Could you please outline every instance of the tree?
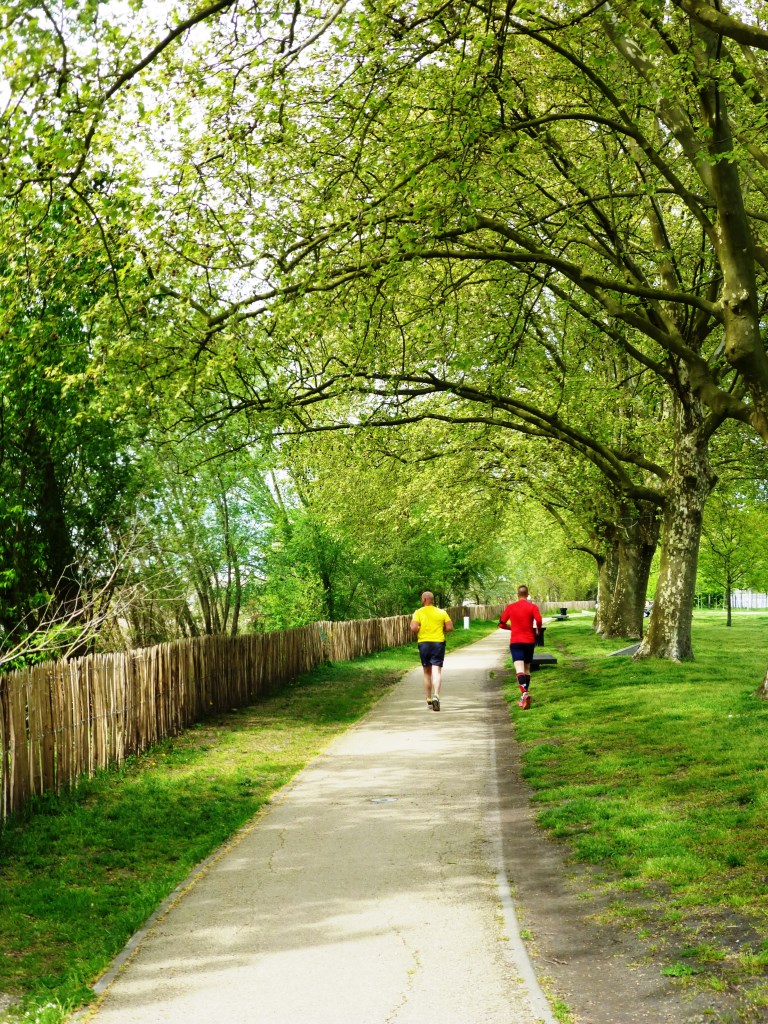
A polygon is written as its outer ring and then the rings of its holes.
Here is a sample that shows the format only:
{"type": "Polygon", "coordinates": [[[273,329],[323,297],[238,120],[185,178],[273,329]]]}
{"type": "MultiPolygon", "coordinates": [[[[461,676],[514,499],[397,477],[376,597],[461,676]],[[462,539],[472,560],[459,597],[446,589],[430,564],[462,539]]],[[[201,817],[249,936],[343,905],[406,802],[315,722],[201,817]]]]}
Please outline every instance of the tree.
{"type": "Polygon", "coordinates": [[[734,506],[729,506],[717,491],[708,504],[703,533],[704,542],[700,575],[707,589],[722,589],[727,615],[727,626],[732,625],[732,591],[748,581],[752,568],[756,569],[754,547],[746,541],[751,538],[745,518],[737,515],[734,506]]]}
{"type": "Polygon", "coordinates": [[[3,311],[0,347],[0,646],[19,643],[23,633],[32,632],[39,638],[43,623],[81,621],[96,613],[92,592],[106,599],[106,588],[116,585],[121,558],[119,538],[131,516],[131,507],[137,490],[139,460],[133,447],[136,436],[129,420],[117,421],[109,388],[91,372],[93,338],[98,329],[96,311],[104,292],[103,268],[91,249],[73,244],[73,234],[60,209],[52,206],[48,222],[16,252],[0,257],[0,307],[3,311]],[[56,256],[63,248],[66,258],[56,256]]]}
{"type": "Polygon", "coordinates": [[[423,589],[432,589],[444,605],[469,599],[496,599],[507,593],[505,545],[507,526],[502,493],[488,484],[460,430],[426,426],[407,433],[296,436],[283,444],[281,454],[285,467],[278,485],[284,511],[273,531],[273,547],[267,551],[266,582],[260,598],[268,624],[292,625],[318,618],[335,619],[399,614],[413,606],[423,589]]]}
{"type": "MultiPolygon", "coordinates": [[[[709,460],[710,441],[726,418],[746,423],[768,439],[768,360],[762,342],[760,284],[765,274],[765,157],[762,146],[764,48],[762,32],[742,21],[707,3],[652,3],[615,3],[585,13],[562,4],[554,18],[536,9],[418,4],[407,8],[274,9],[269,20],[253,9],[212,21],[181,61],[170,61],[170,41],[153,62],[176,115],[173,176],[156,175],[157,202],[168,218],[142,234],[152,274],[150,299],[167,306],[168,354],[176,349],[208,401],[215,386],[224,388],[223,416],[244,408],[272,417],[308,409],[345,389],[361,397],[363,418],[386,389],[391,403],[437,395],[437,415],[479,419],[478,406],[516,429],[539,431],[587,452],[622,482],[621,499],[645,500],[663,510],[662,557],[654,614],[640,654],[690,657],[690,620],[702,510],[716,478],[709,460]],[[630,377],[655,380],[668,432],[668,462],[605,440],[599,429],[579,430],[560,416],[554,387],[541,399],[477,380],[532,343],[554,357],[548,319],[564,334],[566,321],[578,321],[588,363],[600,363],[606,343],[625,357],[630,377]],[[473,369],[456,357],[436,360],[410,319],[401,315],[376,334],[389,342],[380,353],[366,345],[378,318],[405,289],[432,300],[473,292],[448,335],[459,348],[479,299],[517,326],[497,361],[480,359],[473,369]],[[398,336],[424,357],[415,373],[395,347],[398,336]],[[332,352],[350,323],[358,333],[332,352]],[[312,47],[323,61],[306,60],[312,47]],[[333,305],[319,301],[332,289],[333,305]]],[[[143,140],[154,156],[167,144],[154,123],[143,140]]],[[[568,359],[560,378],[570,381],[579,362],[568,359]]]]}
{"type": "Polygon", "coordinates": [[[702,584],[707,590],[722,590],[728,626],[732,625],[732,595],[734,590],[742,587],[764,589],[768,583],[768,535],[766,531],[765,484],[764,468],[760,468],[761,458],[754,459],[755,453],[743,453],[738,464],[731,465],[731,476],[723,478],[708,503],[704,519],[702,554],[699,577],[702,584]],[[744,474],[745,466],[758,472],[744,474]]]}
{"type": "Polygon", "coordinates": [[[634,502],[608,486],[605,476],[588,459],[578,458],[570,447],[527,437],[505,432],[489,442],[481,464],[493,473],[495,481],[517,494],[523,505],[538,504],[550,518],[549,529],[558,528],[572,551],[585,553],[595,561],[598,605],[595,623],[596,631],[605,637],[642,638],[644,608],[651,562],[656,549],[660,524],[657,506],[650,502],[634,502]]]}
{"type": "MultiPolygon", "coordinates": [[[[281,218],[270,224],[263,205],[249,225],[247,248],[265,253],[258,265],[259,287],[233,302],[208,290],[188,308],[206,310],[202,344],[214,348],[221,328],[267,312],[271,298],[334,288],[346,295],[360,279],[391,295],[408,266],[440,261],[448,281],[461,275],[461,265],[481,266],[531,315],[546,301],[559,301],[594,331],[597,342],[609,338],[641,372],[651,372],[667,390],[669,427],[676,432],[664,481],[664,550],[654,616],[642,652],[683,658],[690,655],[690,616],[702,507],[715,479],[706,457],[709,439],[725,417],[741,418],[763,431],[760,395],[765,358],[747,325],[741,295],[750,280],[737,276],[743,231],[723,232],[736,179],[728,148],[737,145],[723,120],[726,100],[711,39],[695,37],[695,61],[678,61],[691,21],[682,15],[665,27],[627,5],[617,16],[600,13],[570,25],[500,15],[481,22],[472,12],[426,11],[412,22],[358,11],[335,29],[339,50],[325,37],[325,73],[311,79],[294,65],[280,78],[262,63],[245,66],[234,58],[205,100],[212,121],[220,116],[226,89],[228,124],[259,124],[263,155],[235,129],[225,134],[202,187],[207,195],[241,192],[258,167],[286,201],[281,218]],[[277,119],[258,107],[260,92],[241,88],[247,80],[269,82],[280,99],[277,119]],[[313,138],[311,182],[294,162],[300,136],[313,138]],[[700,97],[689,109],[666,99],[669,79],[680,83],[680,95],[700,97]],[[351,68],[341,50],[352,38],[360,60],[351,68]],[[359,139],[345,162],[338,138],[359,139]],[[637,56],[648,50],[660,55],[657,67],[637,56]],[[734,370],[747,382],[743,395],[734,384],[734,370]],[[550,75],[544,84],[538,70],[545,58],[550,75]],[[648,95],[658,98],[657,111],[648,110],[648,95]],[[700,131],[703,143],[689,142],[700,131]]],[[[436,381],[414,376],[408,383],[493,403],[498,396],[487,389],[467,391],[451,365],[436,381]]],[[[318,401],[339,379],[331,363],[326,378],[304,377],[303,400],[318,401]]],[[[187,136],[187,166],[196,165],[210,144],[187,136]]],[[[355,377],[381,382],[374,365],[355,368],[355,377]]],[[[745,115],[754,98],[737,95],[745,115]]],[[[198,247],[191,246],[199,263],[210,265],[198,247]]],[[[521,406],[504,395],[508,412],[521,406]]]]}
{"type": "Polygon", "coordinates": [[[128,641],[132,645],[143,646],[181,637],[242,632],[243,620],[255,614],[256,592],[264,580],[266,553],[273,524],[281,513],[268,482],[274,459],[255,444],[247,448],[236,445],[234,437],[223,428],[215,437],[201,433],[169,444],[169,437],[147,448],[140,499],[137,503],[135,529],[139,538],[127,561],[113,613],[113,623],[117,628],[117,643],[128,641]]]}

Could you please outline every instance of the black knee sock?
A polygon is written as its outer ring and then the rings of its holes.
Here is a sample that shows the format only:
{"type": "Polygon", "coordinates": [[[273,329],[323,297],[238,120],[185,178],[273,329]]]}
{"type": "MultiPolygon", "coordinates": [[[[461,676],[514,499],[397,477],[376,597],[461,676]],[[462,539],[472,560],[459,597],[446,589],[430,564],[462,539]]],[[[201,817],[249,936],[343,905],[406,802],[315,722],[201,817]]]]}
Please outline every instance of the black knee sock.
{"type": "Polygon", "coordinates": [[[525,692],[527,689],[526,679],[530,677],[526,677],[523,673],[518,673],[517,676],[518,683],[521,693],[525,692]]]}

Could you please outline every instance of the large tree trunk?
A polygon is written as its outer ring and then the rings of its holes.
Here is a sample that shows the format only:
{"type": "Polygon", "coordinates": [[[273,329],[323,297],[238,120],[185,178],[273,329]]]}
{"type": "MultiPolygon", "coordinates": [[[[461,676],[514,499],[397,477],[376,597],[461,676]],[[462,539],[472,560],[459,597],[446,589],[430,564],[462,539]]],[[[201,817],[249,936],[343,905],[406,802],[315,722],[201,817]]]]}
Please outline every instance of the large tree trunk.
{"type": "Polygon", "coordinates": [[[679,439],[675,449],[672,472],[667,482],[662,534],[660,571],[648,631],[635,658],[656,657],[678,661],[693,659],[691,631],[696,575],[704,505],[716,481],[707,456],[707,441],[694,432],[679,439]]]}
{"type": "Polygon", "coordinates": [[[605,631],[605,623],[610,617],[610,604],[616,589],[616,578],[619,573],[619,557],[616,545],[612,538],[605,548],[605,553],[597,559],[597,608],[593,625],[597,634],[601,637],[605,631]]]}
{"type": "Polygon", "coordinates": [[[608,638],[642,638],[645,602],[651,565],[658,541],[660,525],[657,508],[647,505],[640,507],[626,506],[622,511],[621,523],[617,532],[615,557],[616,571],[612,592],[608,597],[601,621],[601,635],[608,638]]]}

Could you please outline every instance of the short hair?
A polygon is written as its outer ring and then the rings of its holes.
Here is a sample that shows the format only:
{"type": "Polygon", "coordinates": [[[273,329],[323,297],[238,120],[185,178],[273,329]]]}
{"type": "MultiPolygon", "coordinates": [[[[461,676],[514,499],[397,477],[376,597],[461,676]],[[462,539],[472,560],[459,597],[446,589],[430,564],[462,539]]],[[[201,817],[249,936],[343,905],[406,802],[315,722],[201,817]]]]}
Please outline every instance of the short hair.
{"type": "Polygon", "coordinates": [[[529,591],[527,585],[520,585],[517,589],[517,594],[518,598],[523,598],[528,597],[529,591]]]}
{"type": "Polygon", "coordinates": [[[429,600],[434,601],[434,593],[426,591],[421,594],[422,600],[429,600]]]}

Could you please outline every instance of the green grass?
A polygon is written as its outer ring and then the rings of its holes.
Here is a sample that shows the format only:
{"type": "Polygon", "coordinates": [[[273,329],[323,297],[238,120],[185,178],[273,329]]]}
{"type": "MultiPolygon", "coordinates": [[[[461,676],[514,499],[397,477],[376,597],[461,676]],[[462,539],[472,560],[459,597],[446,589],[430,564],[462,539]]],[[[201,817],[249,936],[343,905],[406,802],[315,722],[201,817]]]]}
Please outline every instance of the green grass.
{"type": "MultiPolygon", "coordinates": [[[[1,1019],[56,1024],[92,997],[89,988],[131,936],[197,864],[246,824],[273,795],[342,731],[361,717],[406,671],[418,665],[416,644],[314,671],[276,695],[250,707],[214,717],[119,767],[89,780],[68,795],[40,800],[30,818],[7,823],[0,836],[0,994],[14,999],[16,1006],[1,1019]]],[[[453,650],[492,632],[496,623],[472,623],[469,630],[457,629],[448,642],[453,650]]]]}
{"type": "Polygon", "coordinates": [[[667,939],[660,945],[668,959],[662,973],[692,983],[701,976],[711,988],[745,993],[741,1019],[748,1020],[768,994],[768,771],[768,704],[754,696],[768,662],[768,615],[735,615],[733,628],[726,628],[723,612],[696,612],[693,630],[696,661],[682,664],[605,657],[625,644],[598,639],[591,631],[591,616],[576,616],[567,622],[553,623],[547,633],[548,646],[558,648],[559,666],[533,675],[534,710],[519,713],[517,686],[508,686],[507,697],[524,753],[524,776],[533,788],[539,823],[568,846],[577,861],[598,866],[604,888],[614,895],[611,919],[667,939]]]}
{"type": "MultiPolygon", "coordinates": [[[[519,713],[516,686],[506,691],[542,827],[567,844],[578,861],[596,865],[599,886],[613,895],[608,919],[641,933],[661,953],[660,972],[682,986],[695,985],[736,999],[739,1021],[765,1020],[768,992],[768,705],[753,696],[768,663],[768,615],[737,615],[730,631],[722,613],[697,612],[694,621],[695,662],[679,665],[604,657],[623,644],[594,637],[587,614],[550,625],[547,648],[557,648],[559,666],[533,675],[534,709],[519,713]]],[[[9,823],[0,834],[0,990],[18,1000],[17,1019],[56,1024],[90,998],[90,985],[148,916],[195,866],[243,826],[301,768],[370,707],[417,659],[415,645],[315,671],[274,697],[246,709],[212,718],[115,770],[100,774],[67,796],[41,801],[29,820],[9,823]]],[[[475,624],[452,635],[452,649],[487,634],[495,624],[475,624]]]]}

